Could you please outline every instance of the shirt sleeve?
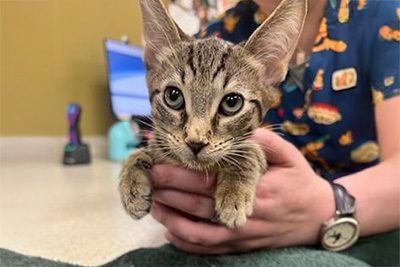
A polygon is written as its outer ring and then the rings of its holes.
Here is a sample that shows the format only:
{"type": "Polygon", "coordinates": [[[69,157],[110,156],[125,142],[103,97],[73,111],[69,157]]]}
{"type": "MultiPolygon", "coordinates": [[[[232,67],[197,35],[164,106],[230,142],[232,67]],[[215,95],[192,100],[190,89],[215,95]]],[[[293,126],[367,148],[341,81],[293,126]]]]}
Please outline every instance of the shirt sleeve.
{"type": "Polygon", "coordinates": [[[239,2],[236,6],[230,9],[225,12],[216,20],[210,23],[206,29],[202,30],[194,36],[197,38],[201,38],[211,36],[216,36],[225,40],[236,44],[241,42],[247,40],[254,31],[262,22],[265,18],[264,14],[258,6],[257,4],[250,0],[244,0],[239,2]]]}
{"type": "Polygon", "coordinates": [[[371,59],[371,69],[370,78],[373,100],[374,104],[376,105],[383,102],[383,101],[400,95],[400,71],[399,73],[400,63],[400,5],[398,1],[382,0],[384,1],[374,1],[377,6],[372,15],[371,20],[374,24],[373,30],[375,36],[372,36],[371,59]]]}

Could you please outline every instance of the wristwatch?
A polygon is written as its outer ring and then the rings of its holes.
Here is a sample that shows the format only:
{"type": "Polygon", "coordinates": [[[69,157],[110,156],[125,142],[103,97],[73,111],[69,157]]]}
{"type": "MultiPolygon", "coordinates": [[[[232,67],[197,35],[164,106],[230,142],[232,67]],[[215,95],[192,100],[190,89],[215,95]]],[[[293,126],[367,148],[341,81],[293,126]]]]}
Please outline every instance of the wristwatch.
{"type": "Polygon", "coordinates": [[[321,232],[321,243],[324,248],[331,251],[341,251],[346,249],[353,245],[358,240],[360,229],[359,223],[357,221],[353,216],[356,210],[355,198],[347,192],[347,191],[342,185],[331,183],[332,188],[334,193],[336,209],[336,215],[331,219],[323,224],[321,232]]]}

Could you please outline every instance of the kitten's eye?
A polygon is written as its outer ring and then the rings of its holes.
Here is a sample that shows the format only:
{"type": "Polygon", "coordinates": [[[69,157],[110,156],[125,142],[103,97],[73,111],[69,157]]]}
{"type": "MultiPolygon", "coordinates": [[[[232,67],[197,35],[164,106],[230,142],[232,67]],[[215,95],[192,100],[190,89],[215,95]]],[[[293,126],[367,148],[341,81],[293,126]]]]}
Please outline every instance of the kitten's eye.
{"type": "Polygon", "coordinates": [[[243,105],[243,98],[242,96],[237,94],[232,93],[225,96],[220,105],[219,112],[227,116],[231,116],[238,112],[242,107],[243,105]]]}
{"type": "Polygon", "coordinates": [[[182,92],[177,88],[172,86],[168,86],[165,92],[164,97],[166,104],[171,108],[177,110],[181,109],[184,105],[184,100],[182,92]]]}

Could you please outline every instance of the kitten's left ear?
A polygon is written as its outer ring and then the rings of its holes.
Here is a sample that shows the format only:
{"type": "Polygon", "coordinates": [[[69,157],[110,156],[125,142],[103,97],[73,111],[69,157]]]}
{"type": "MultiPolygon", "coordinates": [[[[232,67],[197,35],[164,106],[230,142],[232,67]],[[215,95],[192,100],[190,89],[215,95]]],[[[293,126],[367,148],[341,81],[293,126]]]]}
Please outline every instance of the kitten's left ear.
{"type": "Polygon", "coordinates": [[[144,35],[148,48],[152,49],[156,53],[160,52],[164,47],[171,47],[175,44],[181,41],[189,39],[189,38],[178,26],[168,14],[167,10],[163,4],[160,0],[140,0],[140,4],[142,13],[143,29],[144,35]]]}
{"type": "Polygon", "coordinates": [[[272,14],[268,18],[251,36],[244,47],[249,50],[254,57],[265,66],[265,81],[266,85],[275,85],[283,81],[286,75],[289,62],[296,48],[304,23],[307,10],[307,0],[283,0],[272,14]]]}

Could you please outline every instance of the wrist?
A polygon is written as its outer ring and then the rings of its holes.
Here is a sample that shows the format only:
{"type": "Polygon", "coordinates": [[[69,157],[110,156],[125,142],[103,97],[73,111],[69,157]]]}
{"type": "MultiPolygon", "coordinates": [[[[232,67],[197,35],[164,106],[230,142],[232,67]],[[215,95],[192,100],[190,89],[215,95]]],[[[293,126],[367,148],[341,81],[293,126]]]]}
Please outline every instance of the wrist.
{"type": "Polygon", "coordinates": [[[325,222],[335,216],[336,212],[335,198],[334,195],[332,188],[329,182],[322,178],[323,182],[319,191],[320,197],[319,196],[320,205],[319,203],[318,218],[318,222],[321,226],[325,222]]]}
{"type": "Polygon", "coordinates": [[[314,193],[309,196],[313,196],[311,197],[312,205],[310,205],[311,218],[312,224],[312,240],[309,240],[311,244],[320,244],[320,234],[321,228],[323,224],[334,216],[336,211],[335,204],[335,200],[333,192],[330,183],[321,177],[318,176],[315,178],[319,180],[318,186],[312,189],[314,193]]]}

